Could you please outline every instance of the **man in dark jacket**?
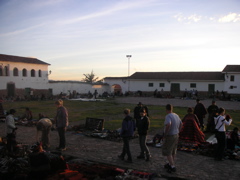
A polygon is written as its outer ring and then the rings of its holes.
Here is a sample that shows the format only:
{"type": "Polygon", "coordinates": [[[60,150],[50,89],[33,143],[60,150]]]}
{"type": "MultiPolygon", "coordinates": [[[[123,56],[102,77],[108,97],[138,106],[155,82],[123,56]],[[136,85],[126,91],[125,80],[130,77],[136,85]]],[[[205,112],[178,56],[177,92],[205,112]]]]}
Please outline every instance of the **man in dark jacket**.
{"type": "Polygon", "coordinates": [[[134,119],[136,120],[140,118],[140,111],[141,109],[145,109],[146,110],[146,114],[149,118],[148,107],[146,106],[144,106],[140,101],[134,109],[134,119]]]}
{"type": "Polygon", "coordinates": [[[57,131],[58,129],[59,139],[59,147],[56,148],[61,151],[67,150],[66,149],[66,145],[65,132],[68,125],[68,113],[67,109],[63,106],[63,101],[60,99],[56,101],[55,104],[57,107],[57,113],[55,119],[56,125],[57,131]]]}
{"type": "Polygon", "coordinates": [[[120,134],[122,136],[123,142],[123,147],[121,155],[117,156],[122,160],[124,160],[125,155],[127,154],[128,157],[126,162],[132,163],[132,158],[129,145],[129,140],[133,137],[134,133],[136,127],[134,119],[130,116],[130,109],[125,109],[124,111],[124,115],[125,117],[122,122],[122,126],[120,134]]]}
{"type": "Polygon", "coordinates": [[[204,120],[206,113],[207,115],[207,111],[205,107],[200,101],[198,98],[196,101],[197,103],[194,109],[194,115],[195,113],[198,118],[200,123],[200,127],[203,131],[204,129],[204,123],[203,118],[204,120]]]}
{"type": "Polygon", "coordinates": [[[215,101],[213,99],[212,103],[207,109],[209,115],[208,118],[207,128],[207,132],[213,132],[215,128],[214,118],[218,112],[219,109],[218,106],[217,106],[215,101]]]}
{"type": "Polygon", "coordinates": [[[140,112],[140,117],[141,118],[137,119],[137,125],[136,123],[138,133],[139,135],[139,141],[141,152],[139,156],[136,157],[139,159],[144,159],[146,154],[146,161],[149,161],[150,157],[151,157],[150,154],[149,150],[146,144],[146,140],[148,131],[149,130],[150,122],[149,118],[147,116],[146,111],[145,109],[141,109],[140,112]]]}

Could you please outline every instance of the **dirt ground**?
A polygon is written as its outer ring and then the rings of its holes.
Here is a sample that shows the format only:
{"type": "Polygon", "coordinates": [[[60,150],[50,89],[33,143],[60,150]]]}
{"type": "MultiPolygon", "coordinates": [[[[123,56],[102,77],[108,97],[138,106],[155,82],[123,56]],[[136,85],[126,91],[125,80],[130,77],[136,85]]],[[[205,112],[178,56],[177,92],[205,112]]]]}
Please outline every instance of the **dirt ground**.
{"type": "MultiPolygon", "coordinates": [[[[217,180],[226,179],[239,179],[240,175],[240,161],[228,160],[217,162],[210,157],[204,156],[178,151],[177,158],[177,172],[171,174],[167,173],[163,166],[165,163],[165,157],[162,156],[161,152],[161,148],[149,147],[152,157],[150,161],[148,162],[143,161],[136,158],[139,153],[139,146],[137,138],[131,141],[131,150],[134,162],[131,164],[126,163],[118,159],[117,157],[120,153],[122,148],[122,144],[123,143],[99,139],[100,138],[87,137],[79,133],[69,131],[66,133],[67,145],[67,150],[63,152],[63,155],[68,156],[74,156],[80,159],[99,162],[116,166],[148,172],[154,173],[158,173],[161,177],[155,179],[169,179],[173,178],[177,179],[219,179],[217,180]]],[[[126,98],[117,98],[116,101],[123,103],[136,103],[141,102],[147,105],[160,105],[173,104],[173,106],[194,107],[196,103],[195,100],[169,99],[161,99],[145,97],[130,97],[126,98]]],[[[36,133],[36,128],[34,127],[19,126],[17,132],[17,141],[23,144],[33,145],[36,141],[35,137],[36,133]]],[[[226,109],[240,110],[240,102],[217,101],[217,105],[226,109]]],[[[57,131],[51,131],[51,146],[50,151],[55,151],[59,141],[57,131]]],[[[5,123],[1,122],[0,125],[0,137],[5,136],[5,123]]],[[[203,100],[202,102],[206,107],[211,104],[211,100],[203,100]]],[[[153,133],[147,137],[152,140],[153,133]]],[[[78,122],[74,123],[78,125],[78,122]]],[[[71,122],[70,125],[74,125],[71,122]]]]}

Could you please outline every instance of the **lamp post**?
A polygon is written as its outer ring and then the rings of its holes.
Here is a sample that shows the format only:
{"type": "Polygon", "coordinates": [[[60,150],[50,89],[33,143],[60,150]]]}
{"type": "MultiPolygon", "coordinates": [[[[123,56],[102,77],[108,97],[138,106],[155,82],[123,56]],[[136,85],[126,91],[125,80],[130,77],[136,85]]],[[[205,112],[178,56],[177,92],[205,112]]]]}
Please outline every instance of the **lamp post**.
{"type": "Polygon", "coordinates": [[[129,81],[130,71],[130,58],[133,56],[131,55],[126,55],[126,56],[128,59],[128,93],[130,89],[129,81]]]}

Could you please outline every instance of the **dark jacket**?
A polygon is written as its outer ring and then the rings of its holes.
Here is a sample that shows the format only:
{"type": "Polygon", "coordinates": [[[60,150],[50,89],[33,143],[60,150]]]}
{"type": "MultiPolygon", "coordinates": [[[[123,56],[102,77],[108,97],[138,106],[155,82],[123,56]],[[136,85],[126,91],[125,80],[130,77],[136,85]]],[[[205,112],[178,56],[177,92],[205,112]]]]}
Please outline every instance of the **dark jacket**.
{"type": "Polygon", "coordinates": [[[62,106],[60,106],[59,108],[58,106],[57,113],[55,119],[56,123],[56,127],[59,128],[67,127],[68,125],[68,112],[66,108],[62,106]]]}
{"type": "Polygon", "coordinates": [[[147,135],[148,130],[150,126],[150,121],[148,117],[146,116],[144,116],[138,119],[137,120],[137,130],[139,135],[147,135]]]}
{"type": "Polygon", "coordinates": [[[197,103],[197,104],[194,109],[194,115],[195,113],[198,118],[199,119],[200,119],[204,118],[207,113],[207,111],[203,104],[201,103],[197,103]]]}
{"type": "Polygon", "coordinates": [[[130,116],[126,116],[122,122],[122,126],[120,135],[124,137],[130,137],[134,135],[134,132],[136,127],[134,119],[130,116]]]}

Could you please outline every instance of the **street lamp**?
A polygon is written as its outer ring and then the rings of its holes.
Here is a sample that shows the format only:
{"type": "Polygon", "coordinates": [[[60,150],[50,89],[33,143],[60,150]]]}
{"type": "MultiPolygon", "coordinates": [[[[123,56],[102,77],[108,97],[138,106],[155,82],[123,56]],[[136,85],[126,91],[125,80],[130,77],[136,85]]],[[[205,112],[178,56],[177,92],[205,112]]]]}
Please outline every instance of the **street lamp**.
{"type": "Polygon", "coordinates": [[[130,70],[130,58],[133,56],[131,55],[126,55],[126,56],[128,59],[128,91],[129,93],[129,88],[130,88],[129,84],[129,80],[130,70]]]}

